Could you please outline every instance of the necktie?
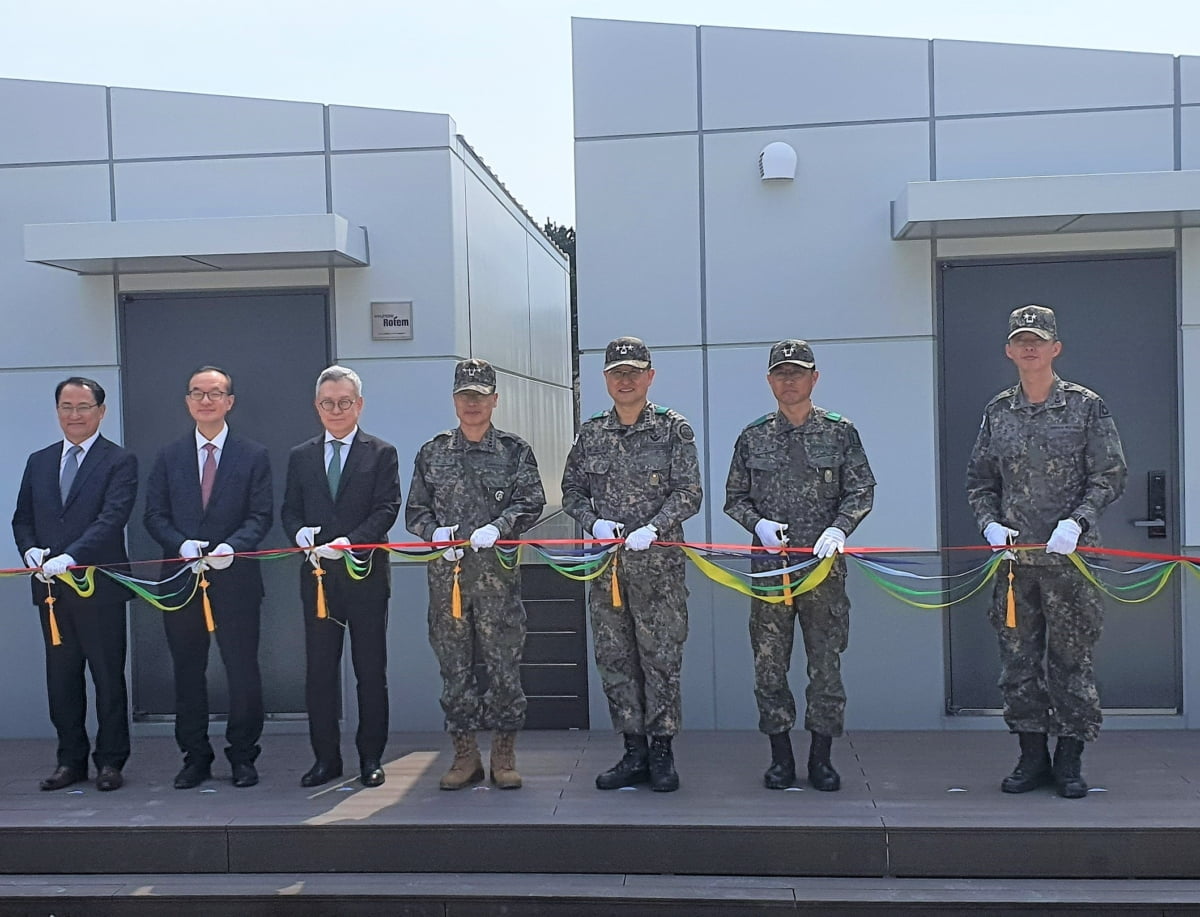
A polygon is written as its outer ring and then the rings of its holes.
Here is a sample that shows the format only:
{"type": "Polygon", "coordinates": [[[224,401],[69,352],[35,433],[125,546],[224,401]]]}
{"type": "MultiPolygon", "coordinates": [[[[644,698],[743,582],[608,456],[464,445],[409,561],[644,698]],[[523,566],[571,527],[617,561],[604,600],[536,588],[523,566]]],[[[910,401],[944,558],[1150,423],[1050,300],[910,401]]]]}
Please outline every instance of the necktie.
{"type": "Polygon", "coordinates": [[[328,482],[332,496],[336,499],[339,484],[342,470],[340,450],[345,445],[342,441],[334,439],[330,441],[333,451],[332,456],[327,471],[328,482]]]}
{"type": "Polygon", "coordinates": [[[78,445],[72,445],[68,450],[60,478],[60,493],[62,502],[65,506],[71,487],[79,469],[79,456],[82,451],[82,447],[78,445]]]}
{"type": "Polygon", "coordinates": [[[217,466],[215,458],[216,445],[207,442],[202,448],[207,452],[202,468],[201,479],[201,486],[202,508],[206,509],[212,493],[217,466]]]}

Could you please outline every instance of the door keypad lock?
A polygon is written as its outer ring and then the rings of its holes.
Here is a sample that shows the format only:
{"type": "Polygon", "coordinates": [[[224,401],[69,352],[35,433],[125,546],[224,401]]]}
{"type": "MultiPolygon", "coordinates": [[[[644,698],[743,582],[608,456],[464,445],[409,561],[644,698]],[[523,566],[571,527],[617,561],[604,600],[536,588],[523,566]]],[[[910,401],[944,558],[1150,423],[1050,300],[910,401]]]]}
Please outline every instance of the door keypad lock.
{"type": "Polygon", "coordinates": [[[1163,539],[1167,538],[1166,521],[1166,473],[1162,471],[1152,471],[1147,473],[1147,518],[1133,521],[1133,526],[1146,529],[1146,534],[1149,539],[1163,539]]]}

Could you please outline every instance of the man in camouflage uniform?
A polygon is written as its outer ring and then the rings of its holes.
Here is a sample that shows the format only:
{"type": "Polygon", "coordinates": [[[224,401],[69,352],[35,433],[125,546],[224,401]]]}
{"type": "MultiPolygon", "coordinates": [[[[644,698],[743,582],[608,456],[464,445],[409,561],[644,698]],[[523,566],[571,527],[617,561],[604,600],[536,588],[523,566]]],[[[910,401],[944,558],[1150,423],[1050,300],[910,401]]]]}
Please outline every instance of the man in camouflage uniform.
{"type": "Polygon", "coordinates": [[[1052,309],[1028,304],[1011,312],[1006,354],[1017,367],[1020,383],[998,394],[987,404],[967,472],[968,499],[984,537],[996,549],[1009,543],[1046,544],[1045,550],[1013,552],[1016,627],[1006,627],[1008,575],[997,576],[990,619],[998,634],[1005,721],[1020,740],[1021,756],[1015,769],[1001,784],[1003,792],[1022,793],[1053,782],[1062,797],[1079,798],[1088,793],[1079,762],[1085,742],[1096,740],[1102,717],[1093,669],[1093,651],[1102,631],[1103,608],[1100,595],[1067,558],[1079,544],[1098,545],[1097,521],[1102,511],[1122,494],[1127,469],[1114,420],[1100,397],[1085,387],[1059,379],[1051,365],[1062,349],[1052,309]],[[1047,734],[1059,736],[1051,763],[1047,734]]]}
{"type": "MultiPolygon", "coordinates": [[[[842,553],[847,538],[872,509],[875,481],[855,426],[841,415],[813,405],[811,395],[819,376],[810,346],[801,340],[784,340],[770,349],[767,380],[779,408],[748,425],[737,438],[727,481],[725,512],[754,535],[753,543],[768,549],[754,554],[751,568],[756,572],[789,566],[796,558],[773,558],[784,544],[812,547],[814,557],[824,558],[842,553]]],[[[840,672],[840,655],[847,647],[850,605],[845,588],[845,560],[837,556],[827,579],[811,591],[794,597],[791,604],[772,604],[752,598],[749,628],[755,664],[755,688],[760,730],[770,738],[772,760],[762,780],[768,789],[785,789],[795,782],[795,766],[789,733],[796,721],[795,700],[788,683],[796,620],[800,622],[808,663],[805,727],[811,734],[808,774],[810,785],[821,791],[837,791],[841,780],[830,760],[832,738],[842,734],[846,698],[840,672]]]]}
{"type": "Polygon", "coordinates": [[[624,734],[625,753],[617,765],[596,777],[597,789],[614,789],[649,782],[653,791],[668,792],[679,788],[671,744],[681,721],[680,676],[683,644],[687,634],[685,559],[679,548],[653,545],[655,541],[683,542],[682,522],[697,513],[703,497],[694,431],[682,414],[648,402],[647,393],[655,374],[647,346],[637,338],[621,337],[606,347],[604,374],[613,409],[599,412],[584,423],[568,457],[562,484],[564,510],[598,541],[624,540],[604,574],[591,584],[589,604],[596,660],[615,728],[624,734]]]}
{"type": "Polygon", "coordinates": [[[456,751],[453,763],[440,782],[441,789],[454,790],[482,781],[484,774],[475,731],[494,729],[490,753],[490,777],[500,789],[518,788],[523,784],[515,764],[515,737],[524,724],[527,701],[519,678],[527,617],[522,603],[519,565],[506,566],[493,548],[498,539],[517,540],[538,520],[546,502],[537,462],[529,445],[517,436],[497,429],[490,421],[498,400],[495,371],[488,362],[474,358],[456,364],[452,391],[459,427],[439,434],[419,448],[406,508],[406,528],[426,542],[456,542],[469,531],[469,552],[453,546],[427,565],[429,597],[428,624],[430,642],[438,659],[443,682],[441,703],[456,751]],[[476,645],[489,675],[487,691],[480,695],[474,673],[476,645]],[[456,575],[461,597],[461,616],[455,618],[452,597],[456,575]]]}

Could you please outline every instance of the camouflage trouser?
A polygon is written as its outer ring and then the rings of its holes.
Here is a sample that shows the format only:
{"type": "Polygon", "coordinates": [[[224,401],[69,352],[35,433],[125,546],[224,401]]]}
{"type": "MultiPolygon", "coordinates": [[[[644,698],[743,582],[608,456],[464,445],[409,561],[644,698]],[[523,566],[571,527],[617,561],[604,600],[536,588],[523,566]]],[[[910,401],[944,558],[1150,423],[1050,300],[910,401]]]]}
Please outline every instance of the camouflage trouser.
{"type": "Polygon", "coordinates": [[[759,712],[759,730],[769,735],[792,730],[796,720],[796,704],[787,680],[793,649],[795,623],[799,620],[807,657],[807,674],[805,729],[831,736],[840,736],[843,731],[846,697],[840,671],[840,654],[847,648],[850,604],[845,589],[845,567],[839,559],[826,580],[813,591],[794,597],[794,607],[752,600],[749,627],[755,670],[755,695],[759,712]]]}
{"type": "Polygon", "coordinates": [[[613,725],[618,732],[656,736],[673,736],[679,731],[681,720],[680,676],[683,645],[687,635],[687,614],[684,558],[678,549],[651,547],[647,552],[618,551],[617,577],[622,606],[612,606],[612,565],[592,584],[588,598],[597,667],[608,702],[613,725]]]}
{"type": "Polygon", "coordinates": [[[1005,628],[1008,583],[1006,563],[997,576],[989,618],[998,635],[1001,670],[999,685],[1003,695],[1005,720],[1011,731],[1060,735],[1090,741],[1097,739],[1102,717],[1093,668],[1093,651],[1102,631],[1103,607],[1099,592],[1070,564],[1043,565],[1013,564],[1017,627],[1005,628]]]}
{"type": "Polygon", "coordinates": [[[520,680],[520,666],[526,631],[526,614],[520,599],[519,570],[507,571],[500,567],[491,550],[474,557],[468,549],[460,576],[462,618],[453,618],[451,601],[454,563],[440,558],[428,563],[429,606],[428,624],[430,642],[438,660],[443,683],[441,702],[449,732],[488,730],[516,731],[524,725],[527,702],[520,680]],[[475,676],[476,653],[485,666],[488,679],[487,691],[481,694],[475,676]]]}

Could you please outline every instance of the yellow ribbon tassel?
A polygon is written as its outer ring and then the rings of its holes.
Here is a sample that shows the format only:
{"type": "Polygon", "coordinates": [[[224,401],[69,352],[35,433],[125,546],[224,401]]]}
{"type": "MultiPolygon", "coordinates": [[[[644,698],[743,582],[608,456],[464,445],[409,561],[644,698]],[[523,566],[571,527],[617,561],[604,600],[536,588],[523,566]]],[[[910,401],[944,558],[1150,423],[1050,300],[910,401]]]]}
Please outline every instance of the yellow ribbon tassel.
{"type": "Polygon", "coordinates": [[[62,643],[61,635],[58,627],[54,610],[54,605],[56,600],[52,592],[52,587],[50,583],[47,583],[47,590],[48,594],[46,600],[49,613],[49,627],[53,646],[60,646],[62,643]]]}
{"type": "Polygon", "coordinates": [[[1010,559],[1007,577],[1008,583],[1005,626],[1008,628],[1016,628],[1016,608],[1015,595],[1013,583],[1014,579],[1013,564],[1010,559]]]}
{"type": "Polygon", "coordinates": [[[328,617],[325,593],[323,585],[323,577],[326,573],[319,564],[313,569],[313,574],[316,578],[316,619],[325,619],[328,617]]]}
{"type": "Polygon", "coordinates": [[[452,601],[452,617],[456,619],[461,619],[462,615],[462,605],[461,592],[459,578],[461,568],[459,563],[456,561],[451,597],[452,601]]]}
{"type": "Polygon", "coordinates": [[[199,584],[202,590],[202,601],[206,625],[208,632],[211,633],[215,631],[215,622],[213,616],[211,604],[207,591],[209,584],[205,576],[201,573],[201,579],[199,584]]]}
{"type": "Polygon", "coordinates": [[[614,608],[618,608],[622,607],[622,601],[619,588],[617,569],[619,552],[613,552],[611,564],[611,603],[614,608]]]}

